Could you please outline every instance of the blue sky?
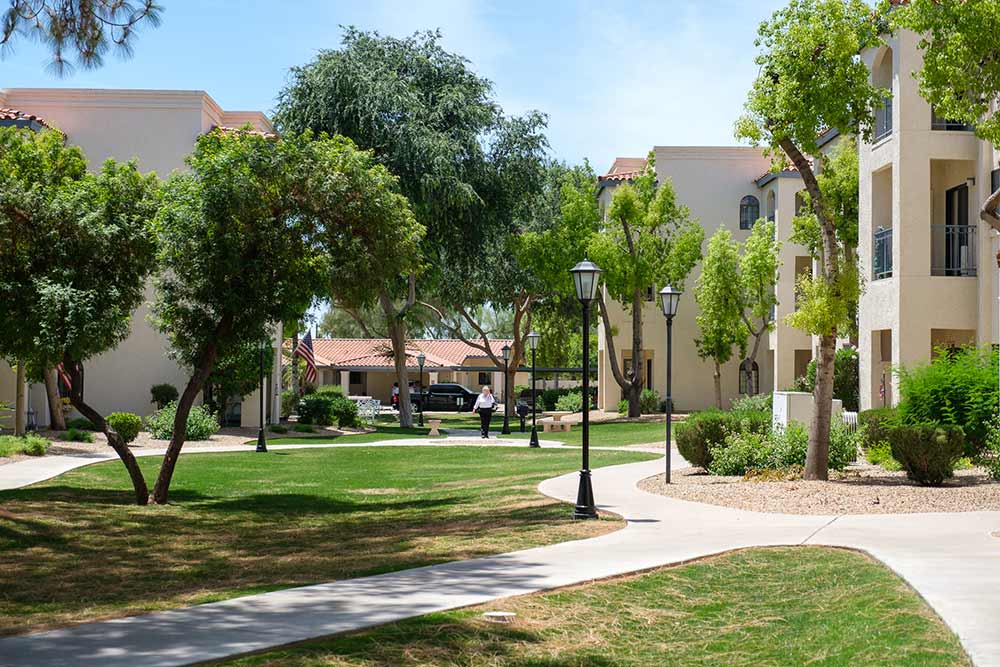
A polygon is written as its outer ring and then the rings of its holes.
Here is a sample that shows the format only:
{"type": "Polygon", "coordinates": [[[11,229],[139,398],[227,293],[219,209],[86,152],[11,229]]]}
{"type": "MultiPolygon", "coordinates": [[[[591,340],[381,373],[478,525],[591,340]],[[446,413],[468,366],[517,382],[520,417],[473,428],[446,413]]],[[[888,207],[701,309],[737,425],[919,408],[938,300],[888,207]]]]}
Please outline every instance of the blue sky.
{"type": "Polygon", "coordinates": [[[0,87],[75,87],[204,89],[225,108],[271,110],[291,66],[309,61],[319,49],[337,47],[343,24],[400,36],[419,30],[441,28],[446,47],[467,57],[474,68],[494,82],[497,98],[510,114],[537,108],[550,116],[548,134],[553,155],[573,163],[589,158],[597,171],[605,169],[616,155],[644,155],[652,145],[732,145],[732,125],[755,73],[753,38],[758,24],[785,0],[620,2],[411,0],[319,1],[160,0],[165,10],[161,27],[139,33],[132,60],[109,56],[103,68],[59,78],[47,71],[45,50],[23,39],[0,63],[0,87]]]}

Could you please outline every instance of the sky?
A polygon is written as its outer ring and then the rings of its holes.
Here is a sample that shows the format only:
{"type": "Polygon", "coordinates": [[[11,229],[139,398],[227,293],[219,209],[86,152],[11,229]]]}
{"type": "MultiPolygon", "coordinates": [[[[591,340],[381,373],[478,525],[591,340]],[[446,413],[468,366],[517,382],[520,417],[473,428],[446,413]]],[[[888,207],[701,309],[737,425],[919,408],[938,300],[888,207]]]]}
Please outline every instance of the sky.
{"type": "Polygon", "coordinates": [[[278,93],[287,82],[289,68],[310,61],[319,50],[338,47],[345,24],[400,37],[420,30],[441,29],[445,47],[466,57],[474,70],[494,82],[496,98],[509,115],[536,109],[548,114],[548,136],[552,157],[576,164],[587,158],[600,174],[619,156],[643,156],[655,145],[734,145],[732,128],[756,72],[754,38],[758,24],[786,0],[636,1],[618,3],[558,0],[506,0],[502,2],[463,0],[350,0],[159,0],[164,9],[162,25],[137,34],[134,57],[125,61],[110,53],[101,69],[75,71],[61,78],[49,71],[47,53],[40,45],[23,39],[0,59],[0,87],[52,87],[194,89],[207,91],[224,109],[272,111],[278,93]]]}

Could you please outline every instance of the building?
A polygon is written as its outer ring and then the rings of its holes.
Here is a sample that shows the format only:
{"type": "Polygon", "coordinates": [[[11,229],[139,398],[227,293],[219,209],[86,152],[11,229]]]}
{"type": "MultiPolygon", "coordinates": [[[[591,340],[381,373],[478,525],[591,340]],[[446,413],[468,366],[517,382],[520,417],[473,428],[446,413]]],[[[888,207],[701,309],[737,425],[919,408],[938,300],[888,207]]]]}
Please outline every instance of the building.
{"type": "MultiPolygon", "coordinates": [[[[46,127],[62,130],[67,142],[83,149],[91,169],[96,171],[108,157],[123,161],[135,159],[142,172],[155,172],[163,179],[173,171],[186,169],[185,158],[191,151],[198,136],[216,127],[234,127],[249,124],[258,131],[271,133],[275,130],[262,111],[225,111],[205,91],[58,89],[0,89],[0,125],[12,125],[39,130],[46,127]]],[[[147,320],[148,305],[144,304],[133,314],[131,335],[115,349],[85,362],[85,395],[88,402],[104,414],[114,411],[126,411],[144,415],[151,413],[150,386],[166,382],[182,389],[187,381],[188,373],[168,356],[166,339],[152,328],[147,320]]],[[[44,388],[36,384],[29,393],[29,407],[34,410],[41,425],[48,424],[48,411],[44,388]]],[[[0,362],[0,402],[14,403],[15,375],[5,363],[0,362]]],[[[259,412],[256,395],[243,402],[242,414],[244,422],[255,423],[259,412]]]]}
{"type": "Polygon", "coordinates": [[[859,252],[862,276],[868,284],[861,299],[859,319],[860,399],[862,410],[898,402],[898,383],[890,368],[929,362],[937,348],[968,344],[985,345],[998,342],[997,275],[993,258],[997,250],[996,235],[978,221],[979,204],[1000,185],[997,149],[974,136],[970,126],[939,117],[920,95],[913,73],[923,66],[917,35],[904,31],[888,36],[886,45],[861,54],[871,69],[872,82],[893,92],[876,118],[874,140],[859,144],[860,181],[859,252]]]}
{"type": "MultiPolygon", "coordinates": [[[[318,376],[318,384],[344,386],[349,396],[372,396],[387,405],[391,402],[392,388],[397,379],[391,345],[388,339],[355,339],[317,338],[312,341],[318,376]]],[[[503,394],[504,387],[503,372],[483,350],[457,339],[419,339],[408,341],[406,353],[410,379],[426,387],[439,383],[458,383],[474,391],[485,385],[490,385],[499,397],[503,394]],[[418,356],[422,352],[425,358],[423,376],[419,375],[418,356]]],[[[502,339],[490,340],[491,348],[498,359],[502,357],[501,349],[513,341],[502,339]]],[[[530,373],[520,370],[515,376],[515,385],[530,383],[530,373]]],[[[286,341],[286,350],[291,348],[290,342],[286,341]]]]}
{"type": "MultiPolygon", "coordinates": [[[[777,294],[780,302],[776,312],[777,324],[757,358],[757,387],[764,391],[788,389],[812,359],[813,342],[809,336],[784,324],[783,319],[795,306],[795,274],[812,270],[812,261],[806,249],[787,240],[792,231],[792,220],[801,203],[802,180],[796,171],[771,172],[771,162],[759,149],[747,147],[678,147],[658,146],[653,149],[658,181],[671,180],[679,202],[689,207],[691,214],[704,227],[706,239],[721,227],[729,229],[737,242],[746,240],[755,221],[762,217],[775,221],[777,237],[783,241],[777,294]]],[[[674,321],[673,394],[676,409],[683,411],[702,409],[714,406],[713,362],[699,360],[694,342],[698,334],[693,290],[701,268],[698,264],[687,279],[679,311],[674,321]]],[[[665,394],[665,322],[656,293],[663,285],[650,286],[643,312],[643,350],[641,363],[645,377],[644,385],[665,394]]],[[[605,330],[598,327],[598,404],[603,410],[615,411],[623,395],[611,372],[605,330]]],[[[645,158],[618,158],[598,184],[599,206],[605,211],[616,189],[646,168],[645,158]]],[[[631,316],[616,302],[608,300],[610,322],[617,333],[614,341],[621,369],[631,366],[631,316]]],[[[743,392],[739,358],[723,366],[722,389],[725,406],[743,392]]],[[[827,144],[831,146],[835,137],[829,136],[827,144]]]]}

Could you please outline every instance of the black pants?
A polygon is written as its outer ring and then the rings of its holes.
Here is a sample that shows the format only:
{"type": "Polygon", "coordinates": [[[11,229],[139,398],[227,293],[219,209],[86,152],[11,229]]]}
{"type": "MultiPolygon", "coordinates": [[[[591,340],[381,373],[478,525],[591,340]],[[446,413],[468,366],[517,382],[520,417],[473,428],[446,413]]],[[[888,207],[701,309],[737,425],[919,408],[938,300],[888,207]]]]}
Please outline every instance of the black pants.
{"type": "Polygon", "coordinates": [[[480,408],[479,413],[481,425],[481,436],[485,438],[489,436],[489,430],[491,419],[493,412],[493,408],[480,408]]]}

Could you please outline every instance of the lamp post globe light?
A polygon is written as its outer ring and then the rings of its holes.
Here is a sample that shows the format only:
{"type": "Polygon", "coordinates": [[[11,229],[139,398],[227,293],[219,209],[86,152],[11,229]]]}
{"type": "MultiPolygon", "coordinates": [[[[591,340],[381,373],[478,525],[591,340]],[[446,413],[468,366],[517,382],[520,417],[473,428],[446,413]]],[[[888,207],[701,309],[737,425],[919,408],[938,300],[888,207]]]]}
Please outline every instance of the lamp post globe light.
{"type": "Polygon", "coordinates": [[[259,430],[255,452],[267,453],[266,439],[264,428],[264,422],[265,406],[264,402],[265,388],[264,357],[264,345],[262,344],[259,351],[259,386],[260,396],[259,407],[260,411],[259,418],[259,430]]]}
{"type": "Polygon", "coordinates": [[[423,369],[426,358],[425,354],[421,351],[417,356],[418,366],[418,381],[419,411],[419,427],[423,428],[424,402],[423,377],[423,369]]]}
{"type": "Polygon", "coordinates": [[[598,295],[601,269],[585,258],[570,271],[573,277],[576,294],[583,307],[583,360],[582,393],[583,401],[582,424],[582,461],[577,500],[573,515],[574,519],[596,519],[598,515],[594,500],[589,463],[589,414],[590,404],[589,381],[589,353],[590,307],[592,302],[598,295]]]}
{"type": "Polygon", "coordinates": [[[527,335],[528,344],[531,351],[531,399],[532,425],[529,446],[535,448],[540,447],[536,426],[536,403],[537,399],[536,390],[536,353],[540,340],[540,335],[536,332],[532,332],[527,335]]]}
{"type": "Polygon", "coordinates": [[[504,375],[503,398],[504,407],[503,412],[503,424],[501,434],[508,435],[511,433],[509,425],[509,406],[508,377],[509,364],[511,353],[511,348],[505,344],[501,350],[504,363],[504,375]]]}
{"type": "Polygon", "coordinates": [[[665,403],[666,418],[665,451],[666,458],[665,483],[669,484],[671,480],[671,439],[673,406],[672,401],[672,322],[677,312],[681,296],[683,292],[668,285],[659,291],[662,309],[666,320],[666,380],[665,403]]]}

